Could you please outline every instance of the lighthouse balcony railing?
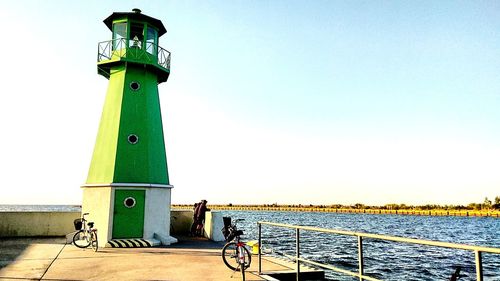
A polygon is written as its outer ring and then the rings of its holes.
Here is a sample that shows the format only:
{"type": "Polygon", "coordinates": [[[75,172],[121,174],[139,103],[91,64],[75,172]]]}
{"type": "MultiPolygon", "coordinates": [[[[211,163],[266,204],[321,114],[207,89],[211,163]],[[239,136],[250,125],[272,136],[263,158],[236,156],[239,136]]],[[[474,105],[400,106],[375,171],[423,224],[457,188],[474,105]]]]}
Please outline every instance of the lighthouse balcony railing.
{"type": "Polygon", "coordinates": [[[170,71],[170,61],[171,53],[158,45],[148,41],[144,46],[141,41],[128,40],[125,38],[118,38],[113,40],[105,41],[98,43],[98,54],[97,61],[98,63],[110,61],[116,61],[124,59],[139,62],[145,62],[151,64],[155,64],[170,71]]]}

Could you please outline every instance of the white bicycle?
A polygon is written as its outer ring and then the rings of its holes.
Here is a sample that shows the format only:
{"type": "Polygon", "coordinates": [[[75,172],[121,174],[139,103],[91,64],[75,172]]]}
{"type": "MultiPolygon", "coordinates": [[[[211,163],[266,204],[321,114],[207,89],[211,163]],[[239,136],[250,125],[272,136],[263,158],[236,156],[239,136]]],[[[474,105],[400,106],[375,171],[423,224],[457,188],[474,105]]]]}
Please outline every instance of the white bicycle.
{"type": "Polygon", "coordinates": [[[84,217],[90,213],[84,213],[81,218],[74,220],[75,230],[78,230],[73,237],[73,241],[74,245],[80,248],[86,248],[91,246],[94,251],[97,252],[98,248],[97,230],[94,226],[94,222],[88,222],[84,217]]]}

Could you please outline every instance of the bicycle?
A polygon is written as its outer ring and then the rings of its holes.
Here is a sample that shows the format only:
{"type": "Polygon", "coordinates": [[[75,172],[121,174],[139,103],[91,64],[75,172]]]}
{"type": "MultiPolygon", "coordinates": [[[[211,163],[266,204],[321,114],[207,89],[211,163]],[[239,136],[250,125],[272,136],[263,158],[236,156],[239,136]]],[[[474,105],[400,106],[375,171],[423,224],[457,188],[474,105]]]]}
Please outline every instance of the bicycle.
{"type": "Polygon", "coordinates": [[[97,252],[98,248],[97,230],[94,226],[94,222],[88,222],[84,217],[90,213],[84,213],[81,218],[74,220],[75,230],[79,230],[73,235],[73,241],[74,245],[80,248],[86,248],[91,246],[94,251],[97,252]]]}
{"type": "Polygon", "coordinates": [[[245,269],[250,268],[251,260],[251,255],[249,251],[246,246],[245,242],[241,241],[240,235],[243,235],[243,231],[237,229],[237,222],[244,220],[242,219],[236,219],[232,225],[230,217],[223,217],[224,225],[222,232],[227,242],[224,246],[222,250],[222,258],[226,266],[235,272],[240,270],[242,273],[243,280],[245,280],[245,269]]]}

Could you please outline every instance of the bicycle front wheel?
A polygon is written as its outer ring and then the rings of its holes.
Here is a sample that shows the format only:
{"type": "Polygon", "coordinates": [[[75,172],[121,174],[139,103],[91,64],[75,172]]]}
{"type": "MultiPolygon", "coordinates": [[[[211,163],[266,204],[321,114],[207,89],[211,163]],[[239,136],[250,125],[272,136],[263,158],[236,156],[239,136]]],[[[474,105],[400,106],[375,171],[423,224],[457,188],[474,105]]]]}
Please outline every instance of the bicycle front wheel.
{"type": "MultiPolygon", "coordinates": [[[[239,248],[235,242],[230,242],[225,245],[222,250],[222,258],[226,266],[231,269],[235,271],[240,271],[240,267],[238,255],[238,248],[239,248]]],[[[241,247],[242,250],[243,248],[244,261],[245,259],[244,265],[245,263],[244,269],[248,268],[250,266],[251,260],[251,256],[249,250],[245,247],[241,247]]]]}
{"type": "Polygon", "coordinates": [[[79,230],[73,237],[73,241],[74,245],[80,248],[86,248],[91,244],[91,240],[90,236],[88,232],[83,230],[79,230]]]}
{"type": "Polygon", "coordinates": [[[91,234],[91,245],[92,249],[96,252],[98,251],[98,242],[97,233],[94,231],[92,231],[91,234]]]}

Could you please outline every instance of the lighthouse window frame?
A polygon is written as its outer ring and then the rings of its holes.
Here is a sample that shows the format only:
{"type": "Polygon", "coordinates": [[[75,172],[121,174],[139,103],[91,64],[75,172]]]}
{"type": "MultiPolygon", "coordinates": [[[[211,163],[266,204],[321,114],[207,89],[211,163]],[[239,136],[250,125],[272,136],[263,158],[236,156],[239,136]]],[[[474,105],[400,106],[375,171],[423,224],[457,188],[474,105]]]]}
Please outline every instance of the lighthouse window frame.
{"type": "Polygon", "coordinates": [[[145,39],[146,52],[155,56],[157,55],[158,37],[158,31],[154,28],[152,26],[146,25],[146,41],[145,39]]]}
{"type": "Polygon", "coordinates": [[[113,50],[116,50],[121,49],[125,47],[125,43],[127,39],[128,35],[128,25],[127,21],[123,21],[119,22],[114,22],[113,25],[113,50]]]}
{"type": "Polygon", "coordinates": [[[139,139],[139,137],[135,134],[131,134],[129,135],[128,135],[127,139],[130,144],[134,145],[138,143],[139,139]]]}
{"type": "Polygon", "coordinates": [[[123,203],[126,208],[131,208],[135,207],[135,206],[137,202],[135,198],[131,197],[128,197],[124,199],[123,203]]]}
{"type": "Polygon", "coordinates": [[[130,90],[137,91],[140,89],[141,85],[138,81],[132,81],[129,85],[129,87],[132,89],[130,90]]]}

